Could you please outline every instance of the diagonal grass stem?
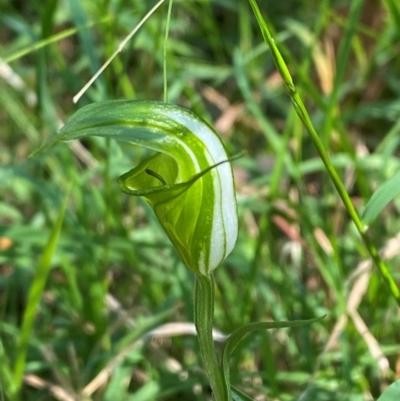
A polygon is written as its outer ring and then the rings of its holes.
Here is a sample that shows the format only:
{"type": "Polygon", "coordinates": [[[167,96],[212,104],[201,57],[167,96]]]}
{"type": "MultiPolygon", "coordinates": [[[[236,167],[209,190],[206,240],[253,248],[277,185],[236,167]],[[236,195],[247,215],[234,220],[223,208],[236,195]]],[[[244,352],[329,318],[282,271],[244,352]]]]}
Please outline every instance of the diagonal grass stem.
{"type": "Polygon", "coordinates": [[[343,183],[334,167],[322,142],[316,131],[306,108],[301,98],[297,92],[292,77],[286,64],[280,52],[273,39],[266,21],[263,17],[257,4],[256,0],[249,0],[263,36],[270,49],[275,64],[286,85],[288,91],[293,105],[299,117],[303,123],[312,140],[327,171],[349,214],[361,236],[366,247],[369,253],[379,270],[386,284],[397,303],[400,307],[400,291],[388,268],[381,258],[376,248],[367,234],[367,227],[361,220],[357,212],[343,183]]]}

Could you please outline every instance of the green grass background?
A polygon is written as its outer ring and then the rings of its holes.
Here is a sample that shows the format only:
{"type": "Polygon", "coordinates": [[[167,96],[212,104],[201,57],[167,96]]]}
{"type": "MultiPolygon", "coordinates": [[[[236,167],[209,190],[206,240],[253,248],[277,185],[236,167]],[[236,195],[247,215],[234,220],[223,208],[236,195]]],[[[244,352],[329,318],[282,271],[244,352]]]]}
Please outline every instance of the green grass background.
{"type": "MultiPolygon", "coordinates": [[[[216,273],[217,285],[215,327],[226,335],[245,323],[272,320],[305,319],[328,314],[324,320],[307,327],[250,335],[234,353],[231,366],[232,383],[257,400],[335,401],[376,399],[388,384],[400,376],[400,330],[399,311],[376,270],[369,263],[367,253],[287,95],[247,0],[174,1],[166,52],[164,46],[168,1],[153,15],[76,105],[70,100],[156,2],[146,0],[65,0],[29,1],[0,2],[0,84],[0,400],[138,401],[211,400],[192,327],[181,324],[193,322],[194,275],[183,266],[147,204],[120,193],[115,179],[138,163],[146,154],[144,150],[97,138],[60,146],[47,155],[29,160],[28,155],[63,124],[78,108],[91,102],[119,98],[163,100],[163,70],[166,63],[169,101],[192,109],[217,128],[231,156],[245,150],[244,157],[233,162],[240,220],[240,235],[235,249],[216,273]]],[[[399,170],[400,117],[400,7],[396,0],[356,0],[351,8],[348,1],[258,0],[259,6],[274,30],[274,38],[284,56],[316,128],[360,213],[376,187],[399,170]]],[[[371,226],[368,233],[386,261],[395,280],[400,283],[399,199],[395,199],[371,226]]]]}

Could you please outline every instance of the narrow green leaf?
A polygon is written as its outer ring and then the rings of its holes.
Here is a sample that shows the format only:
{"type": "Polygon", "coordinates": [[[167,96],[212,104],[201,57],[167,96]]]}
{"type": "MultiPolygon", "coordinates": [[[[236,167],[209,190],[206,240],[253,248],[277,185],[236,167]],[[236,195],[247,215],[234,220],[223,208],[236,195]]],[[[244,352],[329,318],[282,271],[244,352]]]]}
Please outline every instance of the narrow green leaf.
{"type": "MultiPolygon", "coordinates": [[[[91,68],[93,72],[96,72],[100,66],[100,63],[96,51],[96,47],[92,32],[88,29],[79,29],[78,32],[82,45],[88,58],[90,62],[91,68]]],[[[81,1],[75,0],[68,0],[71,16],[77,27],[87,26],[89,22],[88,20],[86,11],[81,1]]],[[[101,82],[103,86],[103,77],[100,77],[97,83],[101,82]]]]}
{"type": "Polygon", "coordinates": [[[393,20],[397,26],[398,29],[400,29],[400,8],[398,2],[394,0],[386,0],[385,3],[386,3],[388,8],[390,11],[391,16],[393,20]]]}
{"type": "Polygon", "coordinates": [[[395,175],[390,178],[378,187],[366,205],[365,209],[362,215],[362,219],[364,224],[368,225],[374,220],[387,204],[395,198],[400,192],[400,170],[395,175]]]}
{"type": "Polygon", "coordinates": [[[222,361],[221,365],[224,376],[224,381],[228,386],[230,382],[230,365],[229,367],[230,358],[233,352],[238,345],[243,339],[246,335],[254,331],[273,329],[282,328],[295,327],[299,327],[313,323],[322,319],[326,316],[324,316],[317,318],[306,320],[289,321],[273,322],[268,322],[252,323],[244,326],[238,329],[231,334],[225,344],[222,356],[222,361]]]}
{"type": "Polygon", "coordinates": [[[12,398],[13,394],[12,395],[13,383],[13,376],[12,367],[6,354],[4,348],[1,338],[0,340],[0,400],[2,395],[3,397],[2,391],[4,391],[6,397],[12,398]]]}
{"type": "Polygon", "coordinates": [[[383,393],[378,399],[377,401],[399,401],[400,399],[400,380],[397,380],[397,381],[391,384],[383,393]]]}
{"type": "Polygon", "coordinates": [[[58,42],[63,39],[67,38],[77,33],[79,29],[84,29],[94,27],[92,26],[99,25],[109,23],[116,19],[114,18],[116,17],[108,15],[98,20],[89,22],[85,25],[67,29],[38,41],[28,45],[4,58],[3,57],[3,62],[8,64],[23,57],[28,54],[35,52],[42,48],[58,42]]]}
{"type": "Polygon", "coordinates": [[[232,393],[232,397],[233,401],[256,401],[242,392],[238,389],[233,386],[231,386],[232,393]]]}
{"type": "Polygon", "coordinates": [[[43,293],[51,267],[51,263],[61,231],[68,198],[68,193],[64,201],[55,224],[52,230],[49,240],[45,247],[29,291],[26,309],[25,308],[17,351],[16,360],[14,368],[14,380],[13,393],[18,394],[22,383],[22,379],[26,363],[26,357],[30,338],[32,334],[33,326],[37,308],[43,293]]]}

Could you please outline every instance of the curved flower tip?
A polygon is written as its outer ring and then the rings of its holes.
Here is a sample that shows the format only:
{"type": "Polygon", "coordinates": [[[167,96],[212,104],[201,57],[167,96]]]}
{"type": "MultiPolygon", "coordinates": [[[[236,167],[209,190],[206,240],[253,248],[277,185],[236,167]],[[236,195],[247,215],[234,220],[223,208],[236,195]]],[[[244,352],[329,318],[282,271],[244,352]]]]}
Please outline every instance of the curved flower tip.
{"type": "MultiPolygon", "coordinates": [[[[238,219],[232,171],[222,142],[211,127],[189,110],[177,106],[159,102],[137,101],[107,101],[86,106],[79,110],[60,131],[56,138],[50,139],[50,146],[61,140],[75,139],[92,135],[111,137],[156,150],[155,154],[130,171],[122,175],[119,179],[120,189],[127,194],[144,197],[153,208],[159,221],[186,265],[198,274],[207,275],[219,265],[233,249],[238,235],[238,219]]],[[[45,144],[44,149],[50,147],[45,144]]]]}

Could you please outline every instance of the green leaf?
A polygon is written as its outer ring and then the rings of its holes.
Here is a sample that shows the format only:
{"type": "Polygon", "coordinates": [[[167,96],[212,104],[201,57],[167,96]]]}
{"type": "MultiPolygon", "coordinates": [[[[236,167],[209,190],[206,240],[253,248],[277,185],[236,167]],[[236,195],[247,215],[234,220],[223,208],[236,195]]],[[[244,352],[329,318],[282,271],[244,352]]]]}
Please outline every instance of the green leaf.
{"type": "Polygon", "coordinates": [[[233,386],[231,386],[232,393],[232,397],[233,401],[256,401],[242,392],[238,389],[233,386]]]}
{"type": "MultiPolygon", "coordinates": [[[[323,319],[325,315],[318,318],[306,320],[289,321],[273,322],[269,322],[251,323],[240,328],[233,332],[229,337],[225,344],[222,356],[222,361],[221,365],[224,376],[224,382],[228,385],[230,382],[230,371],[229,367],[230,357],[238,345],[243,339],[246,335],[254,331],[273,329],[280,328],[295,327],[299,327],[313,323],[323,319]]],[[[238,397],[237,400],[241,400],[238,397]]]]}
{"type": "Polygon", "coordinates": [[[13,397],[14,385],[14,378],[12,370],[12,366],[6,354],[1,337],[0,339],[0,390],[1,388],[0,395],[4,392],[5,396],[10,398],[13,397]]]}
{"type": "Polygon", "coordinates": [[[383,393],[378,399],[377,401],[396,401],[400,400],[400,380],[397,380],[397,381],[391,384],[383,393]]]}
{"type": "Polygon", "coordinates": [[[231,251],[237,239],[238,227],[236,204],[232,172],[223,144],[213,129],[206,123],[189,110],[176,106],[160,102],[138,101],[108,101],[89,105],[79,110],[67,123],[58,134],[49,140],[36,154],[43,152],[61,141],[94,136],[110,137],[148,148],[157,151],[154,155],[120,177],[119,184],[122,191],[130,195],[143,196],[153,208],[162,226],[186,265],[198,274],[207,275],[220,264],[231,251]]]}
{"type": "Polygon", "coordinates": [[[51,268],[51,261],[56,248],[61,231],[68,198],[68,193],[63,203],[57,219],[53,228],[49,239],[45,247],[34,276],[32,284],[29,290],[26,308],[24,312],[22,324],[14,369],[14,382],[13,391],[14,395],[19,393],[22,384],[22,380],[25,367],[29,343],[32,334],[33,326],[37,308],[41,299],[51,268]]]}
{"type": "Polygon", "coordinates": [[[374,220],[387,204],[397,196],[400,192],[400,170],[395,175],[390,178],[381,185],[378,188],[374,193],[368,202],[362,215],[362,219],[364,224],[368,225],[374,220]]]}

